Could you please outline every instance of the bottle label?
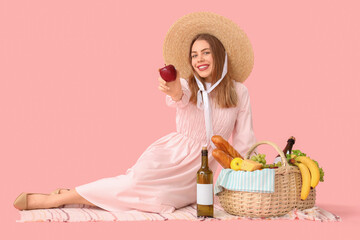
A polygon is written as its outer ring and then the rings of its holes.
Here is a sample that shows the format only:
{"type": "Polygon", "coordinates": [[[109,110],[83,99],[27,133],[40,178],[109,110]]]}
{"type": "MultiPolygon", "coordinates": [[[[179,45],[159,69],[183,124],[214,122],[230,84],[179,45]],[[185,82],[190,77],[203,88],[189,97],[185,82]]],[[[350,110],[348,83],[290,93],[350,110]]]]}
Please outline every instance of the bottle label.
{"type": "Polygon", "coordinates": [[[197,184],[197,204],[204,205],[213,205],[213,184],[197,184]]]}

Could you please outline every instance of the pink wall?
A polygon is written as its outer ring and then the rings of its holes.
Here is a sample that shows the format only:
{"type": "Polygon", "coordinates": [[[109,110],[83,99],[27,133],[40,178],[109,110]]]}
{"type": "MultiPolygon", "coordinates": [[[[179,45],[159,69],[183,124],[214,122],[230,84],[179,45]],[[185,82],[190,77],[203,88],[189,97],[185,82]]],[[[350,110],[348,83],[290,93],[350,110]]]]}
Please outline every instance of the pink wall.
{"type": "MultiPolygon", "coordinates": [[[[67,237],[98,238],[108,231],[109,236],[146,236],[149,232],[162,233],[159,238],[168,237],[174,232],[179,232],[171,238],[181,237],[188,233],[180,230],[186,228],[196,236],[198,230],[205,230],[214,236],[235,236],[228,229],[249,229],[240,236],[251,236],[255,231],[260,236],[269,236],[268,232],[290,237],[301,227],[309,228],[317,236],[349,239],[359,221],[358,161],[357,157],[360,111],[360,84],[359,63],[360,54],[359,1],[279,1],[181,1],[176,2],[166,1],[0,1],[0,155],[2,172],[0,181],[1,231],[9,239],[48,238],[50,233],[56,239],[67,237]],[[175,110],[165,106],[164,96],[157,88],[158,68],[163,65],[162,42],[168,29],[175,20],[190,12],[203,10],[216,12],[233,20],[243,28],[252,42],[255,54],[255,67],[246,83],[251,95],[255,131],[258,140],[271,140],[283,147],[289,135],[298,138],[294,149],[300,149],[318,161],[325,171],[325,181],[318,186],[317,205],[342,216],[343,223],[282,222],[286,227],[280,227],[279,222],[229,222],[201,224],[184,222],[154,223],[105,223],[73,225],[43,224],[24,224],[14,223],[19,216],[11,203],[20,192],[47,192],[59,187],[73,187],[101,178],[121,174],[131,167],[149,144],[175,129],[175,110]],[[146,231],[137,231],[140,227],[146,231]]],[[[270,157],[276,154],[268,147],[261,147],[270,157]]]]}

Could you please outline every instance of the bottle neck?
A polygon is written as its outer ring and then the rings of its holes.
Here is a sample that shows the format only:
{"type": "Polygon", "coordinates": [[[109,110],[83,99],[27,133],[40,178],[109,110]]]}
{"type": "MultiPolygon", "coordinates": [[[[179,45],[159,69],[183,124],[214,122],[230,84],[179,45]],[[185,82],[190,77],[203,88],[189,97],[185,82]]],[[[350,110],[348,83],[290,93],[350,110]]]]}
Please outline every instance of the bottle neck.
{"type": "Polygon", "coordinates": [[[284,150],[285,154],[290,154],[292,150],[293,146],[295,142],[294,139],[290,138],[289,140],[288,138],[287,144],[284,150]]]}
{"type": "Polygon", "coordinates": [[[206,150],[202,150],[201,154],[202,158],[200,159],[202,159],[201,168],[208,168],[208,151],[206,150]]]}
{"type": "Polygon", "coordinates": [[[208,168],[208,157],[206,156],[202,156],[202,159],[201,168],[208,168]]]}
{"type": "MultiPolygon", "coordinates": [[[[290,154],[292,151],[293,146],[295,143],[295,139],[294,137],[290,137],[287,141],[287,144],[283,150],[283,152],[286,158],[286,154],[290,154]]],[[[278,158],[281,155],[277,155],[278,158]]]]}

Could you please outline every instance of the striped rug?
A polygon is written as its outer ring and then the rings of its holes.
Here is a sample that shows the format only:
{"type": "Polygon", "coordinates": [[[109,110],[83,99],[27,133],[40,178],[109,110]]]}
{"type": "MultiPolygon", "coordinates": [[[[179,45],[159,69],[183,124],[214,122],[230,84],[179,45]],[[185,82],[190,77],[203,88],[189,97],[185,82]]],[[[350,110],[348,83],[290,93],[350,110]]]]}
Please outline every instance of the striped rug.
{"type": "Polygon", "coordinates": [[[35,210],[19,211],[21,219],[16,222],[92,222],[115,221],[156,221],[179,220],[202,221],[234,220],[274,220],[278,219],[297,220],[302,220],[319,221],[323,222],[328,221],[341,221],[341,218],[325,210],[315,206],[315,207],[301,211],[296,209],[281,217],[265,218],[248,218],[231,215],[227,213],[218,204],[214,205],[214,218],[197,218],[196,213],[196,204],[195,204],[179,209],[172,213],[164,214],[149,213],[133,210],[134,211],[118,212],[110,212],[94,207],[82,205],[68,205],[63,208],[43,209],[35,210]]]}

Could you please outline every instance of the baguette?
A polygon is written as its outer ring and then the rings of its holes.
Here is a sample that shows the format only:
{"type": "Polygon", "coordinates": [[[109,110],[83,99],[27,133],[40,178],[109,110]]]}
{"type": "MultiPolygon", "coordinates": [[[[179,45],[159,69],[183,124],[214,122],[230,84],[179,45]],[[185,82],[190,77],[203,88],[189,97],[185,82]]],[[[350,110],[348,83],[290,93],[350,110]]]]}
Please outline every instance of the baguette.
{"type": "Polygon", "coordinates": [[[244,159],[230,144],[229,142],[224,139],[224,138],[219,135],[214,135],[211,139],[213,143],[214,143],[217,148],[223,151],[229,155],[233,158],[239,157],[243,159],[244,159]]]}
{"type": "Polygon", "coordinates": [[[217,148],[212,151],[212,154],[216,161],[225,169],[230,168],[230,164],[233,158],[229,155],[223,151],[217,148]]]}

